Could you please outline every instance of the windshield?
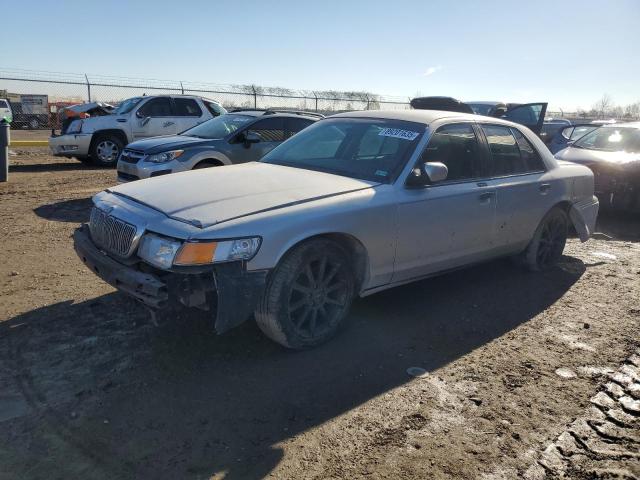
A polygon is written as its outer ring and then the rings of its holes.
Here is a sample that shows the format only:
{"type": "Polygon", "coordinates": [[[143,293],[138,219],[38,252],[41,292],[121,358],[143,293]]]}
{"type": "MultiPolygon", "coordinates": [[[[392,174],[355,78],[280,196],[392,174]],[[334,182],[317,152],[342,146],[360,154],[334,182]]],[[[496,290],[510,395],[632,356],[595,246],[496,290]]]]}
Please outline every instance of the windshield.
{"type": "Polygon", "coordinates": [[[587,134],[574,143],[574,146],[587,149],[614,152],[619,151],[623,151],[631,153],[640,152],[640,129],[632,128],[610,128],[606,127],[597,129],[587,134]]]}
{"type": "Polygon", "coordinates": [[[377,119],[336,118],[320,121],[302,131],[267,154],[261,161],[267,163],[276,164],[330,173],[355,178],[385,183],[390,183],[398,176],[409,155],[413,152],[425,129],[426,125],[412,122],[377,119]]]}
{"type": "Polygon", "coordinates": [[[189,136],[208,139],[221,139],[234,132],[247,123],[256,118],[249,115],[225,114],[200,124],[181,133],[181,135],[189,136]]]}
{"type": "Polygon", "coordinates": [[[119,115],[129,113],[142,99],[142,97],[135,97],[122,101],[118,106],[113,112],[114,114],[119,115]]]}
{"type": "Polygon", "coordinates": [[[495,105],[487,104],[477,104],[469,103],[468,105],[470,106],[474,113],[478,115],[489,116],[494,106],[495,105]]]}

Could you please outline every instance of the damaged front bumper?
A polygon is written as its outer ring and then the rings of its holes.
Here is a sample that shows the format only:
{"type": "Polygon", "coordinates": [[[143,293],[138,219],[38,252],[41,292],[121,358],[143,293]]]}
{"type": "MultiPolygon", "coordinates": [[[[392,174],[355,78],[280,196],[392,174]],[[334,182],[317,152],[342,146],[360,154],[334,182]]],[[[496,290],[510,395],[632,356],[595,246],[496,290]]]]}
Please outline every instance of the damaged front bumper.
{"type": "Polygon", "coordinates": [[[625,166],[601,164],[596,163],[586,164],[594,173],[594,183],[595,193],[603,207],[609,209],[640,213],[640,162],[634,162],[625,166]]]}
{"type": "Polygon", "coordinates": [[[214,327],[217,333],[223,333],[247,320],[252,314],[264,291],[268,271],[247,271],[243,262],[233,262],[212,266],[205,269],[173,271],[160,271],[140,262],[136,262],[125,264],[110,257],[96,246],[92,241],[87,227],[83,226],[74,232],[74,247],[79,257],[87,267],[102,279],[119,290],[133,297],[155,311],[162,311],[172,306],[179,305],[197,308],[211,312],[214,318],[214,327]]]}

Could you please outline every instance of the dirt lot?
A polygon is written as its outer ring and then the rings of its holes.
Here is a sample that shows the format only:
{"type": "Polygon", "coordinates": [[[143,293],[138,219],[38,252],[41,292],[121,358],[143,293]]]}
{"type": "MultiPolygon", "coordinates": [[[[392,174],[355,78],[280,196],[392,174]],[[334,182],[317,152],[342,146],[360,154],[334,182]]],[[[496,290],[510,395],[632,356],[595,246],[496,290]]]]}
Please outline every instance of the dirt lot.
{"type": "Polygon", "coordinates": [[[518,270],[504,260],[388,291],[356,302],[345,333],[323,347],[300,353],[286,351],[264,338],[252,321],[223,336],[212,335],[206,315],[189,313],[159,327],[152,326],[143,308],[94,277],[75,257],[69,236],[79,223],[87,220],[91,195],[113,183],[114,171],[91,169],[77,162],[52,159],[44,149],[14,150],[9,183],[0,185],[0,228],[4,258],[0,266],[0,479],[263,478],[479,479],[550,478],[564,470],[568,478],[640,478],[640,411],[629,401],[619,409],[618,436],[599,434],[597,440],[616,452],[608,458],[576,434],[576,452],[560,440],[579,419],[590,418],[591,399],[602,390],[614,388],[620,401],[637,392],[632,354],[640,345],[640,220],[626,217],[603,218],[598,229],[607,234],[585,244],[570,240],[560,267],[535,275],[518,270]],[[412,378],[405,371],[413,365],[427,370],[427,376],[412,378]]]}

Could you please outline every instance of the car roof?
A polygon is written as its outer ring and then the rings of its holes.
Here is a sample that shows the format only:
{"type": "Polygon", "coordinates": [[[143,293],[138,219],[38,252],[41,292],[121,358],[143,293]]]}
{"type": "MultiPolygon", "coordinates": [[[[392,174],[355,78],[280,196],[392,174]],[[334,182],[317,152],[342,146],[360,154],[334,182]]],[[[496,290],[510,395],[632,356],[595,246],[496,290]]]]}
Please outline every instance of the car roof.
{"type": "Polygon", "coordinates": [[[315,121],[320,119],[321,117],[312,114],[296,113],[288,113],[284,111],[280,111],[276,112],[266,113],[269,110],[262,110],[249,109],[245,110],[234,110],[227,113],[230,114],[237,114],[256,117],[263,117],[267,118],[276,117],[299,118],[303,118],[313,120],[315,121]]]}
{"type": "Polygon", "coordinates": [[[445,119],[452,119],[473,122],[488,122],[498,124],[502,124],[514,127],[522,127],[522,125],[496,118],[472,114],[435,110],[423,110],[415,109],[413,110],[373,110],[346,112],[333,115],[326,118],[371,118],[406,121],[409,121],[428,125],[438,120],[445,119]]]}
{"type": "Polygon", "coordinates": [[[605,124],[601,125],[593,124],[594,126],[598,126],[601,128],[620,128],[618,127],[633,128],[640,129],[640,121],[635,121],[637,122],[618,123],[612,124],[605,124]]]}
{"type": "Polygon", "coordinates": [[[150,95],[141,95],[133,97],[128,98],[139,98],[144,99],[148,98],[169,97],[175,97],[194,98],[198,98],[212,102],[218,104],[222,104],[219,101],[198,95],[180,94],[154,94],[150,95]]]}
{"type": "Polygon", "coordinates": [[[485,105],[491,105],[493,106],[501,104],[505,104],[504,102],[496,101],[470,101],[466,102],[463,102],[468,104],[485,105]]]}

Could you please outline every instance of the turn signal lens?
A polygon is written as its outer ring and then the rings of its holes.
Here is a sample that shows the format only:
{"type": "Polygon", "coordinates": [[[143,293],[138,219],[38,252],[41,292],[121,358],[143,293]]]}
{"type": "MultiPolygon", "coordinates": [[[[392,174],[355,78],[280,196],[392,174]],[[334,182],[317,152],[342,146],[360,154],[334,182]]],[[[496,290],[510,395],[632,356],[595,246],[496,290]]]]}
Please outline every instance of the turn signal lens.
{"type": "Polygon", "coordinates": [[[195,242],[193,243],[184,243],[174,260],[174,265],[198,265],[209,264],[213,262],[217,244],[216,242],[195,242]]]}

